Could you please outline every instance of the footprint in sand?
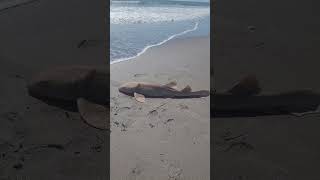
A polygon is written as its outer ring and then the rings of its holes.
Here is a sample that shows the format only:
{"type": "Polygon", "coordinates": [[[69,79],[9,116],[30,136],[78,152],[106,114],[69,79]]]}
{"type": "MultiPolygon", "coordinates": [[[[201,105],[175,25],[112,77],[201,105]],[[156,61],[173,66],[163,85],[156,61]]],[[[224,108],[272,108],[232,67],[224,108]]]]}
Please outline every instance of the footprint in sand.
{"type": "Polygon", "coordinates": [[[129,178],[129,180],[133,180],[144,179],[146,178],[143,178],[143,172],[145,171],[144,167],[146,167],[146,166],[145,162],[138,161],[136,165],[131,169],[128,176],[129,178]]]}
{"type": "Polygon", "coordinates": [[[14,112],[7,112],[3,114],[3,117],[7,119],[12,122],[18,121],[22,119],[22,117],[18,114],[20,113],[14,112]]]}
{"type": "Polygon", "coordinates": [[[161,153],[160,156],[160,160],[162,164],[162,167],[166,168],[168,172],[168,174],[169,180],[173,180],[172,179],[176,180],[181,178],[182,174],[182,168],[180,168],[179,163],[178,161],[172,161],[168,160],[166,156],[168,154],[164,153],[161,153]]]}
{"type": "Polygon", "coordinates": [[[174,179],[175,180],[179,179],[182,173],[182,169],[172,164],[170,164],[168,168],[168,175],[170,179],[174,179]]]}
{"type": "Polygon", "coordinates": [[[173,136],[175,132],[174,131],[174,119],[172,118],[170,118],[164,121],[165,128],[166,127],[168,132],[171,137],[172,134],[173,136]]]}
{"type": "Polygon", "coordinates": [[[180,104],[178,105],[181,110],[188,110],[190,108],[188,106],[183,104],[180,104]]]}
{"type": "Polygon", "coordinates": [[[120,108],[115,107],[115,111],[114,115],[117,115],[121,113],[126,110],[130,110],[132,108],[128,107],[118,107],[120,108]]]}
{"type": "Polygon", "coordinates": [[[112,127],[120,128],[122,132],[123,131],[127,131],[127,129],[133,126],[133,124],[137,121],[130,119],[128,119],[126,120],[121,121],[123,122],[119,121],[115,121],[113,122],[114,126],[112,127]]]}
{"type": "Polygon", "coordinates": [[[221,148],[222,151],[226,152],[233,151],[237,151],[237,152],[245,150],[246,152],[254,150],[254,146],[248,142],[247,137],[248,137],[248,133],[244,133],[236,134],[233,133],[229,130],[227,130],[227,131],[220,135],[218,139],[215,140],[215,145],[216,143],[217,147],[221,148]]]}
{"type": "Polygon", "coordinates": [[[143,169],[141,167],[137,166],[133,168],[130,173],[131,176],[138,176],[142,173],[143,169]]]}
{"type": "Polygon", "coordinates": [[[148,115],[153,117],[158,115],[158,111],[156,110],[151,110],[153,111],[149,111],[148,115]]]}

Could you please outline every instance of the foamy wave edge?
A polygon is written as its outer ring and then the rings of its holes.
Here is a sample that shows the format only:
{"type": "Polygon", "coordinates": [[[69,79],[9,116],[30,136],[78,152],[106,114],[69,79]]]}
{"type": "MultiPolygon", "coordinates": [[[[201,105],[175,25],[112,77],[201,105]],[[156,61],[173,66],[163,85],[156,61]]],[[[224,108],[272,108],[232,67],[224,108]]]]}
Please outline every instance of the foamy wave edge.
{"type": "Polygon", "coordinates": [[[179,36],[181,36],[190,32],[192,32],[198,29],[199,22],[196,22],[193,28],[192,29],[188,29],[179,33],[175,34],[164,40],[156,44],[151,45],[147,46],[141,51],[136,55],[131,57],[125,58],[121,58],[110,62],[110,64],[113,64],[129,60],[133,59],[142,55],[143,54],[149,49],[153,47],[160,46],[173,39],[179,36]]]}

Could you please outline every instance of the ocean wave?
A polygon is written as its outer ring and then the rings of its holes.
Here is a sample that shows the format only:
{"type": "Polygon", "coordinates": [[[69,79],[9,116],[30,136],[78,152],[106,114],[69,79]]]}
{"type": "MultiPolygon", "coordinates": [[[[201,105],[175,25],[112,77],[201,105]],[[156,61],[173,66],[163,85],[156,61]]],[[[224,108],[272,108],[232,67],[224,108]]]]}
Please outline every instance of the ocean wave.
{"type": "Polygon", "coordinates": [[[190,32],[195,31],[198,29],[199,24],[200,23],[196,22],[192,29],[188,29],[179,33],[172,35],[166,39],[160,42],[155,44],[149,45],[142,49],[142,51],[141,51],[134,56],[126,58],[122,58],[111,61],[110,64],[118,63],[124,61],[130,60],[135,58],[141,55],[147,51],[149,49],[153,47],[159,46],[162,45],[170,40],[171,40],[179,36],[181,36],[190,32]]]}
{"type": "Polygon", "coordinates": [[[174,21],[193,20],[205,17],[210,15],[210,7],[188,7],[170,6],[166,7],[160,6],[161,7],[145,6],[111,6],[110,11],[110,20],[112,24],[125,24],[146,23],[169,22],[174,21]]]}
{"type": "Polygon", "coordinates": [[[139,1],[126,1],[112,0],[111,3],[112,4],[138,4],[141,2],[139,1]]]}

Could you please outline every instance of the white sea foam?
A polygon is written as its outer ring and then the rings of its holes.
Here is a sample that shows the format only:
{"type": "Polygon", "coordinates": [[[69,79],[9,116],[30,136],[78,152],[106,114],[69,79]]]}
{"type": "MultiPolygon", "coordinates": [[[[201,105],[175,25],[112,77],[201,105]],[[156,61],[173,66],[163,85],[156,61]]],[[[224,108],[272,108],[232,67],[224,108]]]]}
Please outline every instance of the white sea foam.
{"type": "Polygon", "coordinates": [[[198,29],[198,24],[199,24],[197,21],[192,29],[188,29],[182,32],[172,35],[168,38],[156,44],[151,45],[147,46],[140,52],[136,55],[128,58],[123,58],[115,60],[110,62],[112,64],[133,59],[141,55],[147,51],[149,49],[156,46],[159,46],[165,43],[170,40],[188,33],[194,31],[198,29]]]}
{"type": "Polygon", "coordinates": [[[210,15],[210,7],[193,7],[167,6],[169,7],[162,6],[158,7],[148,6],[111,6],[110,11],[110,20],[112,24],[122,24],[145,23],[168,22],[173,21],[190,20],[197,19],[210,15]]]}
{"type": "Polygon", "coordinates": [[[141,2],[139,1],[122,1],[124,0],[119,1],[113,0],[115,1],[111,1],[111,4],[137,4],[141,2]]]}

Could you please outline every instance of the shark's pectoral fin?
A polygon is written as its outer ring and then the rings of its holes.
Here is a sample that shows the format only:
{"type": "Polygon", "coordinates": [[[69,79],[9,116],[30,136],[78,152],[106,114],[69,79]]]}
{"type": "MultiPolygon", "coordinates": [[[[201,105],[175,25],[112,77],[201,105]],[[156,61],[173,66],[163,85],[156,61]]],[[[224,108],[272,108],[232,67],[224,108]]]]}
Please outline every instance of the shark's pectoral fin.
{"type": "Polygon", "coordinates": [[[141,94],[135,93],[134,94],[134,98],[139,102],[144,103],[145,101],[145,96],[141,94]]]}
{"type": "Polygon", "coordinates": [[[177,86],[172,86],[171,88],[176,90],[179,91],[179,90],[177,86]]]}
{"type": "Polygon", "coordinates": [[[237,95],[255,95],[260,93],[261,89],[258,81],[254,75],[248,75],[239,82],[228,91],[230,93],[237,95]]]}
{"type": "Polygon", "coordinates": [[[107,107],[97,104],[91,102],[83,98],[78,98],[77,101],[78,110],[83,120],[89,125],[95,128],[99,129],[104,130],[108,129],[108,123],[109,112],[107,108],[107,107]]]}
{"type": "Polygon", "coordinates": [[[173,81],[169,82],[170,83],[163,85],[165,86],[173,88],[176,88],[177,84],[177,82],[176,81],[173,81]]]}
{"type": "Polygon", "coordinates": [[[190,86],[188,85],[183,89],[182,88],[181,92],[191,92],[192,90],[190,86]]]}

